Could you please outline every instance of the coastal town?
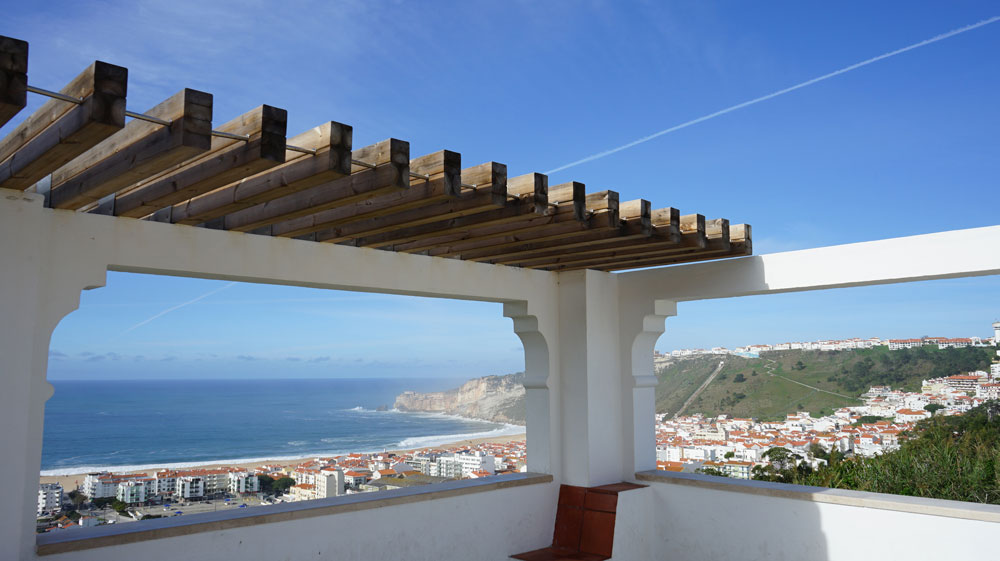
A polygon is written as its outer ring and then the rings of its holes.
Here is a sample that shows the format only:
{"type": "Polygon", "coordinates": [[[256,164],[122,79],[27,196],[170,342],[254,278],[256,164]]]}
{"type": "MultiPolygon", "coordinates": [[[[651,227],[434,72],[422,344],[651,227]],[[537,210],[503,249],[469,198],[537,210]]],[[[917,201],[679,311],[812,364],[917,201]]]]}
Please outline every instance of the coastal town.
{"type": "MultiPolygon", "coordinates": [[[[521,436],[482,439],[438,448],[376,453],[356,453],[279,462],[123,472],[104,471],[63,477],[42,477],[38,492],[38,532],[42,532],[263,505],[324,499],[358,493],[370,493],[501,474],[526,471],[526,445],[521,436]]],[[[935,416],[959,415],[990,400],[1000,399],[1000,359],[995,359],[988,369],[923,380],[920,392],[907,392],[884,385],[873,386],[860,396],[861,405],[838,408],[830,415],[814,417],[809,411],[797,411],[778,421],[697,414],[670,417],[660,413],[656,419],[656,461],[659,470],[718,474],[750,480],[755,467],[769,465],[768,451],[779,447],[798,455],[815,469],[827,461],[822,457],[835,450],[845,456],[869,457],[895,450],[919,421],[935,416]]],[[[929,346],[937,349],[1000,346],[1000,322],[994,323],[994,338],[855,339],[771,345],[751,345],[733,350],[723,349],[679,351],[653,356],[656,364],[703,355],[735,355],[755,358],[766,352],[785,350],[854,350],[886,345],[890,351],[929,346]]]]}
{"type": "Polygon", "coordinates": [[[822,340],[807,342],[786,342],[774,344],[752,344],[731,349],[724,347],[714,347],[710,349],[678,349],[665,354],[654,350],[654,364],[659,367],[664,365],[677,358],[711,355],[730,355],[748,358],[760,358],[762,353],[777,351],[802,350],[813,351],[836,351],[866,349],[883,346],[892,351],[928,346],[940,349],[952,348],[987,347],[1000,344],[1000,321],[992,323],[993,337],[985,337],[974,336],[959,338],[937,337],[931,336],[927,337],[903,339],[883,339],[878,337],[860,338],[851,338],[839,340],[822,340]]]}
{"type": "Polygon", "coordinates": [[[381,453],[353,453],[336,456],[303,459],[292,462],[271,462],[252,465],[226,465],[120,473],[106,471],[84,474],[82,481],[71,483],[72,477],[44,477],[38,492],[38,533],[216,511],[223,509],[322,499],[357,493],[369,493],[443,482],[451,480],[477,478],[526,470],[526,447],[523,437],[494,438],[435,448],[381,453]]]}
{"type": "Polygon", "coordinates": [[[725,415],[710,418],[699,414],[669,418],[659,414],[656,426],[657,451],[657,469],[678,472],[704,472],[722,474],[735,478],[750,479],[755,467],[768,465],[766,454],[770,449],[783,448],[799,455],[815,469],[827,461],[819,456],[835,450],[842,454],[868,457],[898,449],[901,441],[917,422],[935,415],[959,415],[990,400],[1000,399],[1000,362],[993,362],[989,372],[978,371],[924,380],[920,392],[905,392],[886,386],[874,386],[862,395],[863,405],[837,409],[832,415],[814,417],[807,411],[792,412],[781,421],[761,421],[749,418],[735,418],[725,415]]]}

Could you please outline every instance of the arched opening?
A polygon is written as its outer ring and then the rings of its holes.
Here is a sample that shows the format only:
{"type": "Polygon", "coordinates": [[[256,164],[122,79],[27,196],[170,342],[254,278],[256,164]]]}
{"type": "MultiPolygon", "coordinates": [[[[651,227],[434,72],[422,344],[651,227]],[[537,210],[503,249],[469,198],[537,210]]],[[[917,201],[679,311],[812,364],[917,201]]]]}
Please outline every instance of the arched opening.
{"type": "Polygon", "coordinates": [[[104,288],[83,292],[78,310],[65,317],[51,336],[48,378],[56,390],[47,403],[41,467],[43,483],[60,483],[66,494],[79,489],[87,499],[74,505],[75,493],[64,507],[107,522],[115,500],[129,506],[120,510],[142,517],[218,511],[232,505],[254,505],[333,496],[526,470],[524,351],[497,303],[110,272],[104,288]],[[234,476],[205,473],[221,469],[258,479],[251,485],[234,476]],[[293,478],[294,488],[260,487],[269,478],[283,487],[293,478]],[[338,489],[329,490],[323,477],[330,474],[338,489]]]}

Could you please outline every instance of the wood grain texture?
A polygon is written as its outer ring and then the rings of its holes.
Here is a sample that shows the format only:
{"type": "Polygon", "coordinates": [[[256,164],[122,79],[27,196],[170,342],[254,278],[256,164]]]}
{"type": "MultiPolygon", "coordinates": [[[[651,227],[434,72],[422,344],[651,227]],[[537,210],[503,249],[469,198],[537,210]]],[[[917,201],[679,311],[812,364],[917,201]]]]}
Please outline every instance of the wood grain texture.
{"type": "Polygon", "coordinates": [[[0,188],[24,190],[124,127],[128,72],[125,68],[96,61],[59,92],[83,100],[81,105],[52,98],[21,123],[0,142],[0,188]]]}
{"type": "MultiPolygon", "coordinates": [[[[351,175],[228,214],[221,218],[224,229],[243,231],[252,231],[267,226],[276,226],[268,234],[275,235],[282,234],[300,220],[323,212],[341,208],[352,208],[361,202],[376,199],[384,195],[410,190],[408,173],[409,167],[409,143],[395,139],[389,139],[361,149],[352,156],[357,160],[360,152],[366,161],[376,165],[374,169],[362,166],[353,166],[351,175]]],[[[301,235],[296,233],[287,236],[301,235]]]]}
{"type": "Polygon", "coordinates": [[[544,213],[528,212],[526,208],[520,219],[487,225],[483,224],[472,227],[464,228],[452,233],[442,234],[424,239],[394,245],[391,249],[410,253],[429,252],[437,247],[503,235],[519,235],[542,231],[568,223],[579,232],[590,228],[590,219],[578,220],[576,208],[572,203],[551,204],[544,213]]]}
{"type": "Polygon", "coordinates": [[[171,122],[169,127],[141,120],[132,120],[121,130],[52,173],[51,207],[65,209],[78,209],[95,202],[108,195],[140,182],[208,150],[211,146],[212,95],[195,90],[184,89],[162,103],[145,112],[150,115],[171,122]]]}
{"type": "MultiPolygon", "coordinates": [[[[373,236],[407,228],[473,215],[493,209],[502,208],[507,204],[506,181],[506,165],[492,162],[462,170],[462,179],[464,183],[477,185],[473,188],[464,188],[458,196],[450,197],[425,205],[382,216],[378,216],[351,222],[338,227],[326,229],[321,241],[336,243],[359,237],[373,236]]],[[[429,181],[442,183],[442,190],[447,191],[443,177],[439,176],[429,181]]]]}
{"type": "Polygon", "coordinates": [[[208,151],[163,172],[134,186],[127,192],[116,196],[115,215],[136,218],[145,216],[158,210],[209,192],[249,176],[284,163],[287,117],[286,110],[267,105],[262,105],[218,127],[221,132],[250,137],[246,141],[217,136],[212,136],[211,147],[208,151]]]}
{"type": "Polygon", "coordinates": [[[28,45],[26,41],[16,39],[0,35],[0,127],[8,122],[26,106],[27,96],[28,45]]]}
{"type": "Polygon", "coordinates": [[[325,185],[351,174],[351,156],[352,130],[350,126],[335,122],[328,122],[289,139],[288,144],[317,151],[312,155],[290,150],[286,151],[284,163],[261,173],[255,174],[208,193],[173,206],[169,215],[169,221],[182,224],[195,225],[269,201],[315,187],[325,185]]]}
{"type": "Polygon", "coordinates": [[[685,235],[690,237],[691,242],[673,245],[654,242],[648,243],[638,243],[628,247],[609,249],[584,249],[547,257],[518,261],[518,265],[531,268],[539,268],[549,270],[572,270],[590,268],[598,268],[628,260],[647,262],[660,260],[667,261],[674,259],[690,259],[700,255],[715,256],[731,252],[730,230],[728,220],[722,219],[716,219],[709,221],[703,221],[706,225],[706,240],[703,246],[696,224],[693,231],[685,235]]]}

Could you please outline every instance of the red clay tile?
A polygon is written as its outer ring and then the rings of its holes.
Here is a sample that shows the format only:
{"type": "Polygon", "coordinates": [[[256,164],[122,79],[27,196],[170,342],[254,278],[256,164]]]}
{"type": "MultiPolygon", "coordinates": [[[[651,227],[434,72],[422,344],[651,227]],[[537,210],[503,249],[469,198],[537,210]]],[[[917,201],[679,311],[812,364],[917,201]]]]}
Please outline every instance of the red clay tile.
{"type": "Polygon", "coordinates": [[[587,510],[584,514],[583,528],[580,545],[580,551],[585,553],[612,556],[615,520],[615,514],[606,512],[587,510]]]}
{"type": "Polygon", "coordinates": [[[585,510],[594,510],[615,513],[618,498],[616,494],[598,493],[588,491],[585,498],[585,510]]]}
{"type": "Polygon", "coordinates": [[[558,504],[561,505],[568,505],[582,508],[584,505],[584,500],[587,490],[586,488],[582,487],[566,485],[561,485],[560,490],[558,504]]]}
{"type": "Polygon", "coordinates": [[[557,510],[553,540],[553,546],[573,549],[574,551],[579,550],[584,514],[584,510],[570,506],[560,505],[557,510]]]}

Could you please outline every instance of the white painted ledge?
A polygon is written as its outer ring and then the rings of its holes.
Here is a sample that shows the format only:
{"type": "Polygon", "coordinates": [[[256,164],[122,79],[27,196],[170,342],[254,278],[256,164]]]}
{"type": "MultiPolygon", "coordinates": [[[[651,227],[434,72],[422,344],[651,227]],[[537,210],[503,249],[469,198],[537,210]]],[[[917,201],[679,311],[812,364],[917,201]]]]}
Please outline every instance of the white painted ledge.
{"type": "Polygon", "coordinates": [[[901,512],[988,522],[1000,523],[1000,506],[987,504],[847,490],[728,478],[699,474],[670,472],[653,470],[636,473],[636,479],[645,482],[680,485],[721,491],[830,504],[901,512]]]}
{"type": "Polygon", "coordinates": [[[39,556],[70,552],[194,534],[323,516],[349,513],[365,510],[440,499],[530,485],[549,483],[554,479],[549,474],[519,473],[480,479],[463,480],[380,492],[351,494],[339,497],[216,512],[172,517],[83,529],[66,529],[39,535],[36,542],[36,552],[39,556]]]}

